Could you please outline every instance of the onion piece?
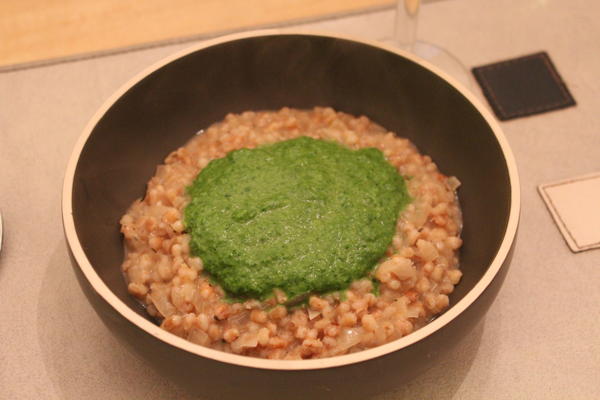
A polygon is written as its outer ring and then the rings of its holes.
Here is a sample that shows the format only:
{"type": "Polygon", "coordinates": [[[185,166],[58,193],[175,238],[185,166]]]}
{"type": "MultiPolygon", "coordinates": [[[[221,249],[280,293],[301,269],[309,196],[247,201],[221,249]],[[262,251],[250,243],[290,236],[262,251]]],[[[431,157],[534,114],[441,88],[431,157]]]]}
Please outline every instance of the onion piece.
{"type": "Polygon", "coordinates": [[[247,348],[253,348],[257,347],[258,343],[258,336],[256,332],[248,332],[243,334],[237,339],[231,343],[231,350],[237,353],[243,352],[242,351],[247,348]]]}
{"type": "Polygon", "coordinates": [[[167,285],[159,284],[152,284],[149,296],[152,302],[158,311],[163,317],[167,318],[175,314],[176,310],[169,300],[169,294],[170,290],[167,285]]]}
{"type": "Polygon", "coordinates": [[[187,340],[188,340],[194,343],[206,346],[210,343],[210,338],[207,333],[198,328],[194,328],[188,333],[187,340]]]}
{"type": "Polygon", "coordinates": [[[407,309],[407,313],[406,314],[407,318],[418,318],[420,314],[420,307],[413,306],[409,306],[407,309]]]}
{"type": "Polygon", "coordinates": [[[343,329],[338,337],[336,349],[335,353],[342,353],[347,351],[347,350],[361,342],[362,338],[362,328],[350,328],[348,329],[343,329]]]}
{"type": "Polygon", "coordinates": [[[200,294],[200,289],[196,288],[194,295],[192,299],[192,303],[195,309],[197,314],[204,314],[212,316],[213,315],[212,308],[210,302],[202,298],[200,294]]]}
{"type": "Polygon", "coordinates": [[[427,202],[421,202],[417,204],[416,203],[416,207],[415,211],[410,218],[410,221],[418,231],[424,226],[428,219],[431,207],[427,202]]]}
{"type": "Polygon", "coordinates": [[[241,310],[241,311],[229,317],[228,320],[231,324],[236,325],[244,325],[249,321],[250,317],[250,311],[248,310],[241,310]]]}
{"type": "Polygon", "coordinates": [[[308,316],[309,320],[312,320],[316,318],[321,315],[321,311],[315,310],[309,308],[308,311],[308,316]]]}
{"type": "Polygon", "coordinates": [[[448,178],[447,182],[448,186],[451,190],[456,191],[461,185],[461,183],[458,178],[452,176],[448,178]]]}

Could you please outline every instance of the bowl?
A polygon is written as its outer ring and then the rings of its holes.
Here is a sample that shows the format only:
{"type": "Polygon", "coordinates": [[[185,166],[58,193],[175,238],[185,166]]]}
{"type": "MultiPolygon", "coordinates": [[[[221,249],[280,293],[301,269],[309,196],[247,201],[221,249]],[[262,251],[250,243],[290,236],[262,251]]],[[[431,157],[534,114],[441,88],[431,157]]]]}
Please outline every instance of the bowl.
{"type": "Polygon", "coordinates": [[[519,220],[520,198],[517,169],[510,149],[497,123],[477,98],[441,71],[410,54],[381,44],[339,36],[274,30],[245,33],[208,41],[168,57],[135,76],[106,101],[87,125],[77,143],[67,166],[63,190],[63,223],[75,273],[88,300],[109,329],[130,349],[167,377],[194,392],[210,397],[263,399],[283,395],[287,398],[361,398],[399,386],[434,364],[439,357],[450,350],[481,320],[498,292],[508,269],[519,220]],[[464,222],[461,256],[462,280],[450,298],[452,306],[426,326],[402,338],[368,350],[330,358],[303,360],[268,360],[225,353],[196,345],[160,329],[128,293],[120,268],[124,253],[119,220],[133,200],[143,196],[145,185],[165,156],[191,138],[198,130],[222,119],[228,113],[249,110],[278,109],[284,106],[299,108],[326,106],[355,115],[365,115],[390,130],[409,138],[422,152],[431,156],[445,174],[457,176],[463,182],[459,193],[464,222]]]}

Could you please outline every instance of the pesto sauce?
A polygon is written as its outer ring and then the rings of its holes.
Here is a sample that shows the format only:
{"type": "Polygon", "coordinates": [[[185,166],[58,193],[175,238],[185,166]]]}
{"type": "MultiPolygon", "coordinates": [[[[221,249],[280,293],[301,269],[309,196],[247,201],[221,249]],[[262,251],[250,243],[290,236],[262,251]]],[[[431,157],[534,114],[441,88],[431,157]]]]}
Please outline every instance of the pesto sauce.
{"type": "Polygon", "coordinates": [[[208,273],[231,297],[263,299],[270,296],[275,288],[283,290],[290,299],[309,293],[323,293],[347,288],[351,282],[367,275],[383,255],[392,241],[399,212],[409,200],[404,180],[385,159],[381,151],[371,148],[354,151],[332,142],[302,137],[252,149],[242,149],[230,152],[226,157],[211,161],[198,175],[187,191],[191,199],[185,210],[184,218],[187,232],[191,235],[191,253],[201,258],[208,273]]]}

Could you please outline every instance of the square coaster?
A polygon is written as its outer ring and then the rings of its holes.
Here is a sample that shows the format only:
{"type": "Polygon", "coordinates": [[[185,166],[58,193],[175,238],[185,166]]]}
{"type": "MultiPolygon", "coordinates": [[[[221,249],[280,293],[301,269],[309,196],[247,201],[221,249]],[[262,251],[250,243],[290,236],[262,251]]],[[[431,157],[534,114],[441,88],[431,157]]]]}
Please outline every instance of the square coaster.
{"type": "Polygon", "coordinates": [[[540,185],[538,189],[562,235],[573,252],[578,252],[595,248],[600,248],[600,172],[576,178],[540,185]]]}
{"type": "Polygon", "coordinates": [[[473,68],[472,71],[484,94],[498,118],[502,121],[572,106],[576,104],[574,100],[546,52],[541,52],[534,54],[473,68]]]}

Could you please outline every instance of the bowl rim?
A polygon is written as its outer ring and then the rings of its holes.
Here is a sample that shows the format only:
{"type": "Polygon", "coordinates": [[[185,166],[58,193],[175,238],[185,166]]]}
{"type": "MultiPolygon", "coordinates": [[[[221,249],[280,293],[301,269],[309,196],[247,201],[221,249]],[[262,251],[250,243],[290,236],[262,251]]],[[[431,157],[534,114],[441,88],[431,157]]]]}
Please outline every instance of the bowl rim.
{"type": "Polygon", "coordinates": [[[194,355],[233,365],[270,370],[312,370],[339,367],[370,360],[400,350],[427,337],[447,325],[473,303],[485,290],[495,277],[506,259],[515,239],[520,212],[520,186],[516,163],[508,142],[496,120],[478,98],[455,79],[431,64],[407,52],[379,42],[354,37],[311,30],[282,28],[274,29],[256,30],[227,35],[201,42],[174,53],[154,63],[133,76],[109,97],[90,119],[77,140],[68,162],[63,183],[62,200],[62,217],[66,239],[79,268],[97,294],[125,319],[158,340],[194,355]],[[96,272],[85,254],[76,232],[72,209],[72,192],[76,168],[82,151],[94,127],[115,102],[127,91],[144,78],[169,63],[196,51],[227,42],[243,39],[265,36],[297,36],[295,35],[324,37],[351,41],[385,50],[399,55],[431,71],[446,81],[469,101],[483,117],[492,130],[504,156],[508,168],[511,201],[507,226],[501,243],[488,269],[474,287],[459,301],[430,323],[408,335],[385,344],[355,353],[325,358],[301,360],[272,360],[238,355],[224,352],[195,344],[164,330],[131,309],[113,293],[96,272]]]}

